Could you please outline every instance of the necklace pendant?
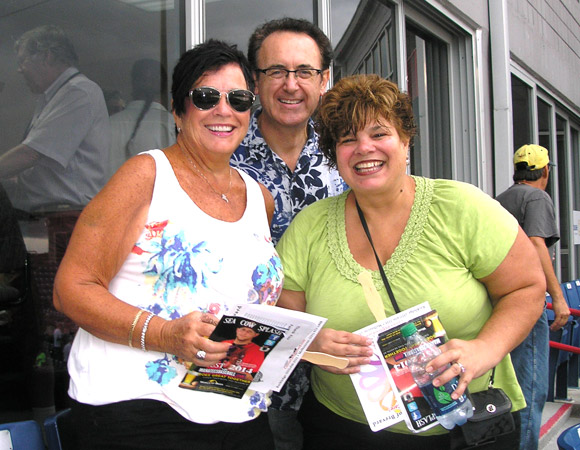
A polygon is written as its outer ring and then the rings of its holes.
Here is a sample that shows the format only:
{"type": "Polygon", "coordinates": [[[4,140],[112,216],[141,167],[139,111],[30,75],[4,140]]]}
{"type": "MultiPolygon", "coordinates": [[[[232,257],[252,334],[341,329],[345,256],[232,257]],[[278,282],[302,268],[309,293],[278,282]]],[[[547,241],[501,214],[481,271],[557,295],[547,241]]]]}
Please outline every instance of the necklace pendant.
{"type": "Polygon", "coordinates": [[[226,202],[227,203],[229,203],[229,201],[226,195],[225,194],[221,194],[221,196],[222,200],[226,202]]]}

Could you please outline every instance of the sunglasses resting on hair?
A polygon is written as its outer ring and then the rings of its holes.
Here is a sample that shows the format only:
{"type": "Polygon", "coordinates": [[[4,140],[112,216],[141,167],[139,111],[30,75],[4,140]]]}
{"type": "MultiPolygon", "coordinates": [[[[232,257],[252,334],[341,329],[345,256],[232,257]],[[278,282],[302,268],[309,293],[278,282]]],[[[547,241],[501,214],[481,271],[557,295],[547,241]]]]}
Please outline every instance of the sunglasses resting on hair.
{"type": "Polygon", "coordinates": [[[203,86],[190,90],[189,95],[193,105],[200,110],[208,110],[217,106],[221,98],[222,94],[225,94],[227,101],[231,108],[238,112],[244,112],[249,110],[254,103],[255,97],[251,91],[243,89],[234,89],[227,92],[221,92],[217,89],[212,87],[203,86]]]}

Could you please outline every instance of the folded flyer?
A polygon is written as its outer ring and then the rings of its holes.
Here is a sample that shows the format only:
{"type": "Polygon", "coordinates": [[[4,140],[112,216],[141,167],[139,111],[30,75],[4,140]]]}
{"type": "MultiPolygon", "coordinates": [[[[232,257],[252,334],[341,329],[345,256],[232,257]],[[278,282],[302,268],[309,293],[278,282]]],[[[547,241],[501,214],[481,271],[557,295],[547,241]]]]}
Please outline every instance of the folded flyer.
{"type": "Polygon", "coordinates": [[[223,316],[209,338],[215,341],[232,343],[227,356],[219,362],[209,367],[200,367],[193,363],[180,384],[182,388],[214,393],[241,398],[248,389],[260,392],[279,391],[312,341],[325,323],[326,319],[306,313],[273,306],[254,304],[243,304],[236,307],[227,316],[223,316]]]}
{"type": "Polygon", "coordinates": [[[401,337],[400,328],[405,324],[413,321],[421,334],[434,341],[439,345],[445,342],[445,332],[436,312],[430,309],[429,302],[425,302],[354,332],[372,339],[374,354],[369,365],[362,366],[360,373],[350,375],[370,427],[375,432],[393,425],[403,420],[411,431],[416,433],[425,431],[438,424],[435,415],[427,404],[406,365],[406,340],[401,337]]]}

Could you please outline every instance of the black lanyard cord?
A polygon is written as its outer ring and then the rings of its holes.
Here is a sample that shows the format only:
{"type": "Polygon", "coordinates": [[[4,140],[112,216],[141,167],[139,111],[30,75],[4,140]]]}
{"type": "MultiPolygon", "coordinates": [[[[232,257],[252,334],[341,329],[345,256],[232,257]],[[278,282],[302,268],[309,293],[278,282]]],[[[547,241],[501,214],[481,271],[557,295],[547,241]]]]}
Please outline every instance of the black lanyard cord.
{"type": "Polygon", "coordinates": [[[380,260],[374,246],[367,223],[363,213],[358,203],[355,198],[355,203],[361,223],[374,253],[381,276],[381,277],[393,306],[395,313],[399,313],[400,311],[393,292],[391,288],[383,268],[380,260]]]}

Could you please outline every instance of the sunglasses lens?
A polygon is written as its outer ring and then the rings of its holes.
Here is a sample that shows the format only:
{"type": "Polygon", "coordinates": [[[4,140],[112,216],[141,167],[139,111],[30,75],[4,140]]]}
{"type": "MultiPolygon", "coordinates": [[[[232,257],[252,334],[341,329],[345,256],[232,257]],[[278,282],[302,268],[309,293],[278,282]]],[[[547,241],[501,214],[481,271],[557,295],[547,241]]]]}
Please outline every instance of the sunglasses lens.
{"type": "Polygon", "coordinates": [[[202,110],[206,110],[210,109],[214,107],[219,103],[221,95],[219,91],[215,89],[202,87],[203,88],[197,88],[191,91],[191,95],[192,103],[198,108],[202,110]]]}
{"type": "Polygon", "coordinates": [[[244,90],[234,90],[229,93],[228,98],[230,106],[235,110],[239,112],[244,112],[250,109],[253,104],[254,100],[254,95],[250,91],[244,90]]]}

